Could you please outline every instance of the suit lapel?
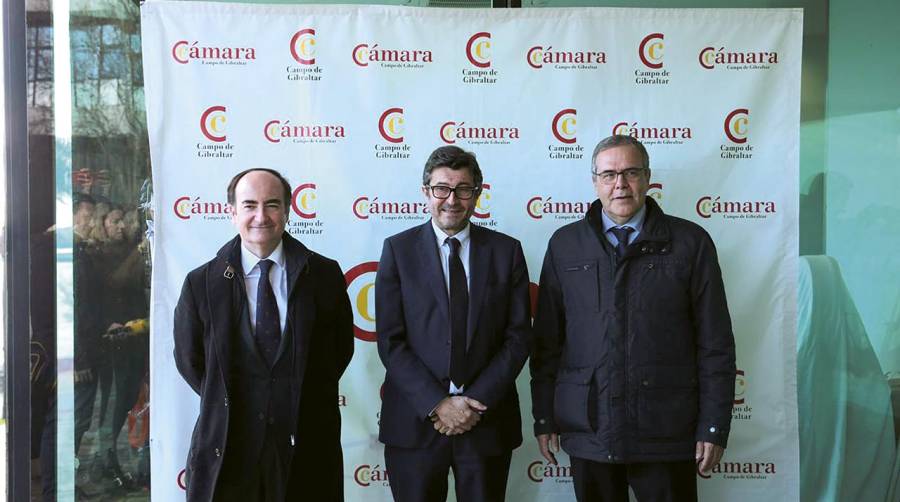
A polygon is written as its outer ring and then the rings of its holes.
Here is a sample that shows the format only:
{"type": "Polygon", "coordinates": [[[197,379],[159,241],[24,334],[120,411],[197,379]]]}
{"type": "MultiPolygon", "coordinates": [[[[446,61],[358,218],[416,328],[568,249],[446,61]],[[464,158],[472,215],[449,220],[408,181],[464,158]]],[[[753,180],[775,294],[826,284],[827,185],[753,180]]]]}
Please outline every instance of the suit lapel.
{"type": "Polygon", "coordinates": [[[420,227],[420,248],[422,252],[418,254],[421,261],[419,269],[424,272],[426,288],[432,291],[436,303],[446,322],[449,322],[449,301],[440,255],[431,221],[430,220],[420,227]]]}
{"type": "Polygon", "coordinates": [[[470,239],[469,262],[470,273],[469,284],[469,310],[467,326],[467,348],[471,346],[475,329],[478,325],[479,317],[482,309],[491,259],[491,249],[485,241],[486,236],[482,228],[470,223],[470,239]]]}
{"type": "MultiPolygon", "coordinates": [[[[224,373],[228,374],[228,363],[232,349],[232,334],[239,330],[238,324],[245,300],[242,286],[239,282],[243,277],[240,256],[240,237],[234,239],[221,248],[208,271],[207,282],[207,299],[209,303],[210,317],[213,328],[213,341],[217,357],[224,373]]],[[[226,392],[228,392],[229,378],[225,378],[226,392]]]]}
{"type": "Polygon", "coordinates": [[[309,258],[312,252],[298,241],[285,234],[284,245],[287,266],[288,306],[288,322],[294,338],[294,354],[295,360],[294,371],[299,371],[302,378],[301,368],[305,368],[306,357],[309,340],[315,320],[316,309],[315,304],[313,276],[309,271],[309,258]]]}
{"type": "Polygon", "coordinates": [[[287,271],[288,277],[287,276],[288,295],[292,295],[297,284],[298,279],[301,274],[308,274],[306,268],[308,265],[310,251],[298,241],[290,237],[284,239],[284,247],[286,263],[288,263],[287,271]]]}

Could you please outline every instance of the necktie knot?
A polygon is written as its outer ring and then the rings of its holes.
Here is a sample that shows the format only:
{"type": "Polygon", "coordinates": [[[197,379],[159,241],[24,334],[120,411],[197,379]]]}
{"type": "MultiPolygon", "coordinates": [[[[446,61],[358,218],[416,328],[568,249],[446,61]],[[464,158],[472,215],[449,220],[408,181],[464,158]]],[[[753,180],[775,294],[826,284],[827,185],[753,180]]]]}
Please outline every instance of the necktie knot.
{"type": "Polygon", "coordinates": [[[271,266],[275,263],[271,260],[267,259],[263,259],[258,262],[258,266],[260,267],[261,274],[268,274],[271,268],[271,266]]]}
{"type": "Polygon", "coordinates": [[[461,244],[457,238],[453,237],[448,237],[445,242],[449,244],[451,251],[451,256],[458,255],[460,250],[461,244]]]}
{"type": "Polygon", "coordinates": [[[632,227],[625,226],[621,227],[613,227],[609,229],[616,237],[619,242],[624,242],[627,246],[629,236],[634,230],[632,227]]]}
{"type": "Polygon", "coordinates": [[[629,236],[635,230],[631,227],[624,226],[620,227],[612,227],[609,229],[615,236],[618,242],[616,249],[618,256],[624,256],[628,245],[629,236]]]}

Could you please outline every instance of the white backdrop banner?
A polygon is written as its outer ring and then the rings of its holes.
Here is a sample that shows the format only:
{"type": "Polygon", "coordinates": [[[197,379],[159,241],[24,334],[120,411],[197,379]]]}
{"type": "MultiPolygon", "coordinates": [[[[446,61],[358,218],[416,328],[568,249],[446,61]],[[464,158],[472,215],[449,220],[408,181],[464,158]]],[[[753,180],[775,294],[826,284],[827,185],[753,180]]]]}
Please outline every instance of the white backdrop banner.
{"type": "MultiPolygon", "coordinates": [[[[229,179],[244,168],[262,166],[280,170],[294,185],[289,232],[315,250],[341,262],[354,309],[356,353],[340,385],[346,494],[350,501],[390,500],[389,482],[377,436],[383,368],[376,352],[373,284],[383,238],[429,219],[420,189],[422,165],[433,148],[451,143],[475,152],[485,173],[485,186],[473,221],[522,240],[535,292],[546,242],[554,229],[580,218],[594,197],[590,175],[590,156],[596,141],[615,132],[644,140],[651,156],[651,195],[671,214],[691,219],[706,228],[717,243],[736,335],[739,372],[730,445],[722,462],[698,483],[705,500],[798,500],[798,448],[795,372],[796,298],[798,239],[798,151],[802,13],[799,9],[750,10],[569,8],[565,9],[452,9],[369,6],[287,6],[151,1],[142,6],[143,61],[155,197],[156,234],[152,289],[152,495],[157,502],[183,498],[183,466],[199,400],[179,376],[173,361],[172,315],[184,277],[234,235],[224,192],[229,179]]],[[[513,455],[507,499],[533,501],[574,499],[568,458],[557,467],[543,463],[533,439],[527,366],[518,380],[526,441],[513,455]]]]}

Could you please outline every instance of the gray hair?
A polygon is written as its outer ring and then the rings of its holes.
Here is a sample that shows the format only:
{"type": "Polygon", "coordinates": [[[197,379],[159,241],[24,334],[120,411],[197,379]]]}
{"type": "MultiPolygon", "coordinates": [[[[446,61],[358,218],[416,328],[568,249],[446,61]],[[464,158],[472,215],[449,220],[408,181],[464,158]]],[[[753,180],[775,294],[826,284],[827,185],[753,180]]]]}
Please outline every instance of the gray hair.
{"type": "Polygon", "coordinates": [[[591,158],[591,170],[594,171],[595,162],[597,155],[606,150],[622,146],[632,146],[637,149],[642,159],[642,167],[649,170],[649,156],[643,144],[637,139],[627,135],[612,135],[603,139],[596,145],[591,158]]]}

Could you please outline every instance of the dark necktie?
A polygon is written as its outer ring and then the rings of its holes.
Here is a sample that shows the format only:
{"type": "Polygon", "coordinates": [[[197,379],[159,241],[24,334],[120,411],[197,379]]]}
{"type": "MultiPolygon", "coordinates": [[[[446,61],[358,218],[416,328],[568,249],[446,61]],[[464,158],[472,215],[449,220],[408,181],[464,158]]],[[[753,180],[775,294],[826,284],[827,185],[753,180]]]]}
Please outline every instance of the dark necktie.
{"type": "Polygon", "coordinates": [[[618,241],[616,248],[616,251],[619,258],[625,255],[628,244],[629,235],[635,230],[631,227],[624,226],[626,227],[613,227],[609,229],[616,237],[618,241]]]}
{"type": "Polygon", "coordinates": [[[273,263],[270,259],[259,261],[260,274],[257,291],[255,333],[257,344],[265,360],[271,366],[274,362],[281,339],[280,326],[280,319],[275,295],[269,279],[269,272],[273,263]]]}
{"type": "Polygon", "coordinates": [[[450,317],[451,349],[450,362],[450,379],[456,386],[460,388],[466,384],[467,375],[466,364],[466,339],[468,312],[468,294],[466,274],[459,253],[461,244],[457,239],[451,237],[446,240],[450,247],[449,263],[450,317]]]}

